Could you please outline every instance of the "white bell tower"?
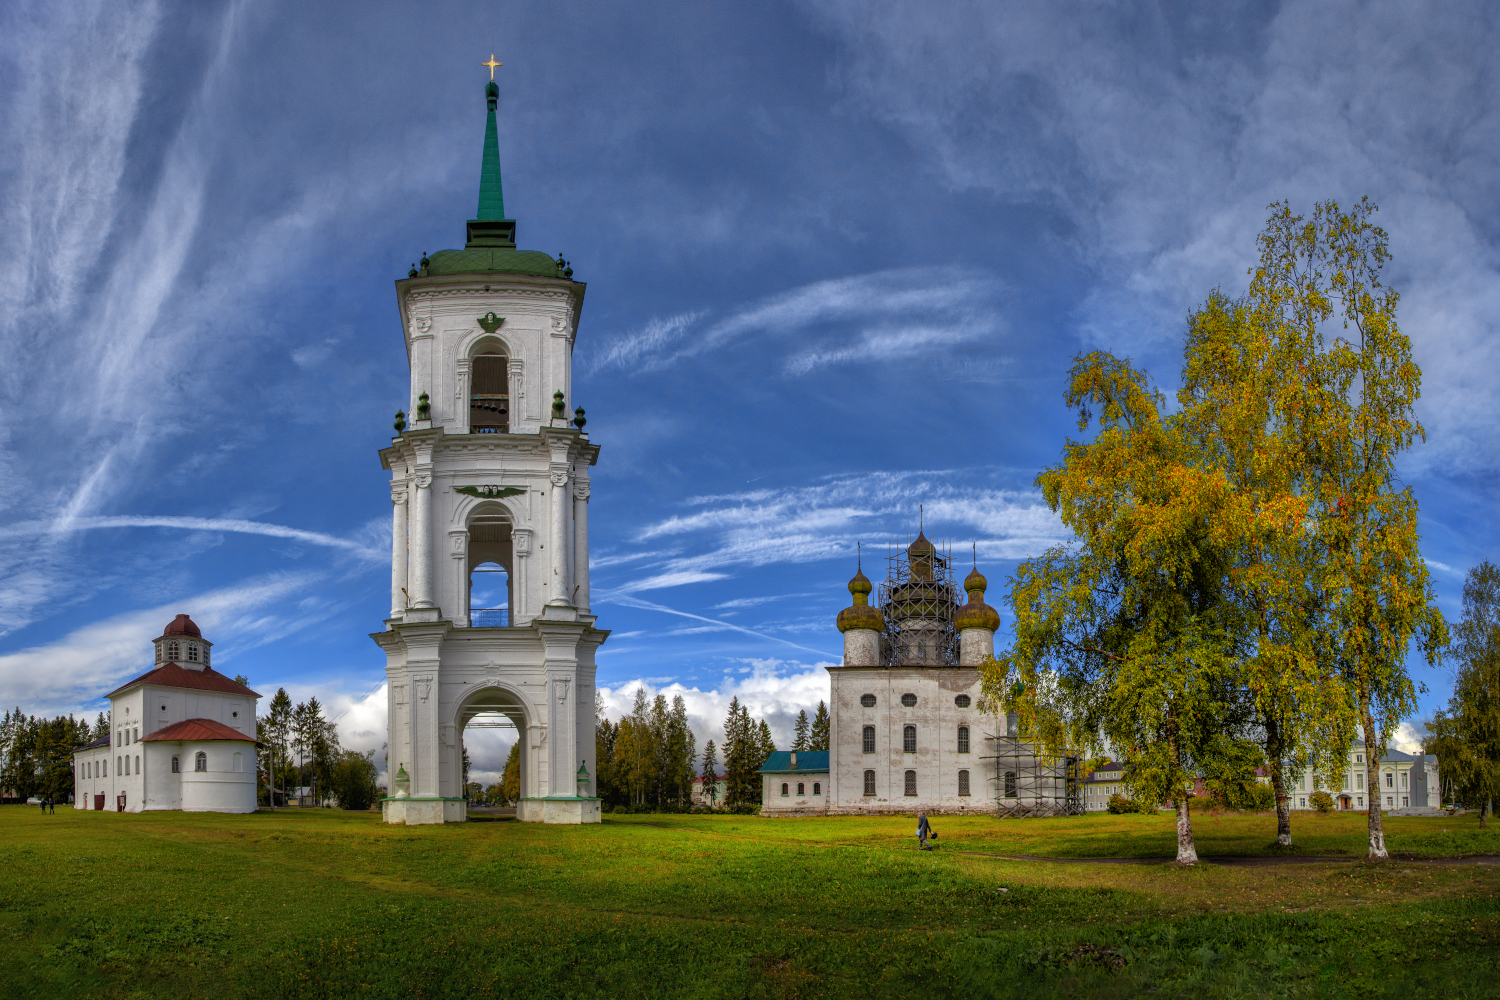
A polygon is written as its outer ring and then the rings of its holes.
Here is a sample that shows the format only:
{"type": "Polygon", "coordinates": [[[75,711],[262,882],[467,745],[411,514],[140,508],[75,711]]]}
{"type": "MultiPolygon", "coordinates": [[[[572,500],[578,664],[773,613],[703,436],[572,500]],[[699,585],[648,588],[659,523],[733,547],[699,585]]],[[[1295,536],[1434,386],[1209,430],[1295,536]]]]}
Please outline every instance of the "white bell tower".
{"type": "Polygon", "coordinates": [[[521,746],[521,821],[564,823],[598,822],[593,725],[596,648],[607,638],[590,612],[587,519],[591,468],[600,450],[585,435],[582,409],[570,422],[571,357],[585,290],[563,259],[515,248],[516,223],[504,217],[496,124],[497,85],[486,87],[488,115],[477,217],[468,222],[465,248],[434,253],[395,285],[410,367],[410,424],[398,413],[397,435],[379,455],[392,476],[392,604],[385,630],[371,635],[387,654],[390,796],[382,804],[387,823],[434,823],[466,820],[462,765],[462,730],[477,716],[505,716],[516,728],[521,746]]]}

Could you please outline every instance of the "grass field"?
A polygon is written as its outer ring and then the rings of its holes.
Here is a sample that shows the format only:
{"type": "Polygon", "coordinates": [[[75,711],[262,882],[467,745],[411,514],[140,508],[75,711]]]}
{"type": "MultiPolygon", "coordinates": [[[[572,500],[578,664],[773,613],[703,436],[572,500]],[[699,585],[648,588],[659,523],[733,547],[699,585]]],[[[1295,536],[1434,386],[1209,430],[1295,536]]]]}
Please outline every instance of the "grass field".
{"type": "MultiPolygon", "coordinates": [[[[1376,866],[1332,859],[1363,855],[1362,815],[1295,816],[1297,851],[1331,860],[1271,865],[1072,864],[996,859],[982,854],[1146,857],[1172,854],[1172,817],[1094,815],[1052,821],[938,817],[939,850],[919,854],[907,818],[608,817],[601,827],[545,827],[498,819],[445,827],[383,827],[376,816],[311,810],[241,816],[86,813],[0,808],[0,963],[12,996],[149,997],[1131,997],[1493,997],[1500,993],[1500,868],[1401,860],[1376,866]]],[[[1387,819],[1390,847],[1424,859],[1500,853],[1500,835],[1468,818],[1387,819]]],[[[1225,815],[1195,818],[1201,855],[1270,855],[1273,817],[1225,815]]]]}

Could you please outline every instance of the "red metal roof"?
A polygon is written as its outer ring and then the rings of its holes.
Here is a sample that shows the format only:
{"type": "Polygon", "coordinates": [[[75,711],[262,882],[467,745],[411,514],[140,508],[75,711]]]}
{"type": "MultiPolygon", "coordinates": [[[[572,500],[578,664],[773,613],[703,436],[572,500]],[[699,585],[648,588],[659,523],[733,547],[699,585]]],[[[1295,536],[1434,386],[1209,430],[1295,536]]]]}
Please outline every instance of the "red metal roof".
{"type": "Polygon", "coordinates": [[[174,663],[167,663],[135,678],[105,696],[112,697],[134,686],[141,684],[151,684],[160,686],[215,691],[258,698],[259,694],[208,667],[201,669],[186,669],[174,663]]]}
{"type": "Polygon", "coordinates": [[[199,628],[187,614],[178,614],[170,624],[164,629],[163,636],[188,636],[201,638],[201,632],[199,628]]]}
{"type": "Polygon", "coordinates": [[[182,721],[158,730],[142,738],[142,741],[200,741],[229,740],[255,743],[255,739],[219,722],[203,718],[196,718],[182,721]]]}

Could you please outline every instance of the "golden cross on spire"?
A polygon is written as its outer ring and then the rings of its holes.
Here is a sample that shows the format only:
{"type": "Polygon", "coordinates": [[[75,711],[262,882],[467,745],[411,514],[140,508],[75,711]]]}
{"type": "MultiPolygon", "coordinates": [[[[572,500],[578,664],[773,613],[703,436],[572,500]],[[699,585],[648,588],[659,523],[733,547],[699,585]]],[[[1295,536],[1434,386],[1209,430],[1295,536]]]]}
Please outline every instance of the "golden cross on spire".
{"type": "Polygon", "coordinates": [[[491,76],[491,82],[494,78],[494,72],[496,68],[504,64],[496,61],[493,53],[492,52],[489,59],[487,62],[483,62],[480,64],[489,67],[491,76]]]}

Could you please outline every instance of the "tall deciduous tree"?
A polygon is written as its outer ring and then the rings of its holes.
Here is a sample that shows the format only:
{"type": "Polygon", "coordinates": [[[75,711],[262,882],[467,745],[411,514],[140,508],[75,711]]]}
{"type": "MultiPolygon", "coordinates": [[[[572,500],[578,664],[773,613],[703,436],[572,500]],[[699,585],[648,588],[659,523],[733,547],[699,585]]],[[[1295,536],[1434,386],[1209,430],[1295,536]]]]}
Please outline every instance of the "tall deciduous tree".
{"type": "Polygon", "coordinates": [[[1423,749],[1438,756],[1441,779],[1456,801],[1480,808],[1480,827],[1485,827],[1495,799],[1500,796],[1500,569],[1487,560],[1468,572],[1463,589],[1463,615],[1454,632],[1449,654],[1457,663],[1454,691],[1446,710],[1439,711],[1427,725],[1431,734],[1423,749]]]}
{"type": "Polygon", "coordinates": [[[1128,784],[1137,798],[1175,803],[1178,820],[1178,862],[1197,862],[1188,804],[1195,778],[1205,773],[1241,772],[1259,753],[1248,740],[1251,710],[1237,682],[1242,614],[1223,587],[1231,543],[1246,512],[1221,476],[1194,464],[1194,443],[1180,420],[1163,415],[1164,399],[1144,373],[1105,353],[1079,357],[1071,372],[1067,403],[1078,411],[1080,431],[1099,421],[1093,442],[1067,444],[1062,463],[1041,473],[1037,480],[1046,502],[1075,533],[1075,543],[1053,549],[1020,565],[1009,594],[1016,618],[1014,646],[984,673],[984,693],[994,704],[1018,710],[1023,735],[1033,736],[1050,756],[1073,749],[1100,756],[1110,749],[1127,763],[1128,784]]]}
{"type": "MultiPolygon", "coordinates": [[[[1286,204],[1276,206],[1262,239],[1263,255],[1256,281],[1287,290],[1281,317],[1289,334],[1299,339],[1309,370],[1299,412],[1319,590],[1326,605],[1327,647],[1364,735],[1368,786],[1372,790],[1390,733],[1416,706],[1416,690],[1404,664],[1413,645],[1433,664],[1447,641],[1446,627],[1433,599],[1428,571],[1418,549],[1417,504],[1411,489],[1400,484],[1395,467],[1397,456],[1425,434],[1414,413],[1422,376],[1395,316],[1399,295],[1381,285],[1380,272],[1389,255],[1386,233],[1370,221],[1375,209],[1366,198],[1346,213],[1333,201],[1317,205],[1311,220],[1292,215],[1286,204]],[[1341,332],[1329,339],[1325,328],[1340,323],[1341,332]]],[[[1371,791],[1368,821],[1370,858],[1386,858],[1380,798],[1371,791]]]]}

